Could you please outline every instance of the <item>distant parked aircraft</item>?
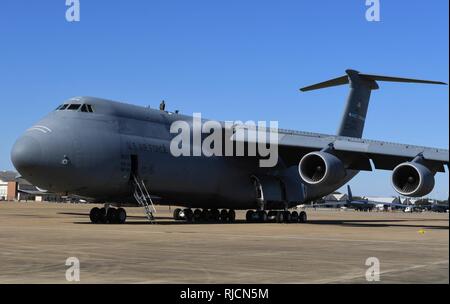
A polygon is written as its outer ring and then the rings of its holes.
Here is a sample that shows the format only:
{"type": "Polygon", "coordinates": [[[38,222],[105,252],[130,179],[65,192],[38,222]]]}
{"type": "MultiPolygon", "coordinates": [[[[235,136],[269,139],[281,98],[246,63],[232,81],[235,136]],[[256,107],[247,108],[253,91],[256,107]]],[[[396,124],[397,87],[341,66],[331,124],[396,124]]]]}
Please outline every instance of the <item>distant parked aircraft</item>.
{"type": "Polygon", "coordinates": [[[311,205],[311,207],[329,207],[346,208],[353,209],[359,211],[371,211],[375,209],[382,210],[386,210],[389,208],[396,209],[394,208],[400,209],[404,209],[408,206],[402,204],[394,203],[389,203],[376,201],[363,198],[359,199],[354,199],[351,189],[350,185],[347,185],[347,198],[343,201],[325,201],[324,203],[316,204],[311,205]]]}

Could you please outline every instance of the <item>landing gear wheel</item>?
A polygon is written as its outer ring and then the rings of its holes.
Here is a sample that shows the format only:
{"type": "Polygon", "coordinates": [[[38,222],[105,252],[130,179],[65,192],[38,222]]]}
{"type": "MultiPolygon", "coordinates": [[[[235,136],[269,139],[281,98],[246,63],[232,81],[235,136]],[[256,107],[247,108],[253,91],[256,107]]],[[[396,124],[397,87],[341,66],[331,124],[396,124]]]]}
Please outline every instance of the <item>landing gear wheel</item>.
{"type": "Polygon", "coordinates": [[[299,221],[299,215],[297,211],[293,211],[291,214],[291,222],[296,223],[299,221]]]}
{"type": "Polygon", "coordinates": [[[253,222],[254,211],[252,210],[248,210],[246,213],[246,221],[249,222],[253,222]]]}
{"type": "Polygon", "coordinates": [[[90,219],[93,224],[99,223],[100,215],[101,210],[97,207],[95,207],[90,210],[90,219]]]}
{"type": "Polygon", "coordinates": [[[208,222],[212,221],[212,214],[211,210],[207,209],[204,209],[202,213],[203,219],[204,221],[208,222]]]}
{"type": "Polygon", "coordinates": [[[193,214],[193,218],[195,222],[197,222],[201,221],[202,217],[202,211],[199,209],[195,209],[194,213],[193,214]]]}
{"type": "Polygon", "coordinates": [[[283,218],[284,216],[284,222],[286,223],[290,223],[291,219],[291,213],[288,211],[284,211],[283,218]]]}
{"type": "Polygon", "coordinates": [[[217,222],[219,222],[220,218],[220,212],[216,209],[212,209],[211,212],[211,217],[212,221],[217,222]]]}
{"type": "Polygon", "coordinates": [[[267,222],[268,217],[266,211],[258,211],[258,220],[260,223],[264,223],[267,222]]]}
{"type": "Polygon", "coordinates": [[[220,220],[223,222],[227,222],[228,220],[228,213],[226,209],[222,209],[224,210],[221,210],[220,215],[220,220]]]}
{"type": "Polygon", "coordinates": [[[274,220],[278,223],[283,223],[284,221],[284,211],[277,211],[276,216],[276,220],[274,220]]]}
{"type": "Polygon", "coordinates": [[[114,224],[118,222],[117,219],[117,210],[114,208],[108,208],[106,216],[107,223],[112,224],[114,224]]]}
{"type": "Polygon", "coordinates": [[[105,224],[107,221],[106,212],[106,208],[102,207],[104,208],[100,208],[100,210],[98,218],[98,223],[105,224]]]}
{"type": "Polygon", "coordinates": [[[232,209],[231,208],[228,212],[228,221],[231,223],[235,222],[236,214],[234,210],[232,209]]]}
{"type": "Polygon", "coordinates": [[[188,208],[183,210],[185,219],[188,222],[192,222],[193,218],[193,212],[192,210],[188,208]]]}
{"type": "Polygon", "coordinates": [[[277,220],[277,212],[275,211],[269,211],[268,214],[268,221],[272,222],[276,222],[277,220]]]}
{"type": "Polygon", "coordinates": [[[299,223],[306,223],[307,221],[307,215],[305,211],[301,211],[299,215],[299,220],[298,218],[299,223]]]}
{"type": "Polygon", "coordinates": [[[122,208],[118,208],[117,211],[117,222],[120,224],[124,224],[126,221],[127,216],[126,211],[122,208]]]}
{"type": "Polygon", "coordinates": [[[180,214],[183,211],[179,208],[176,208],[173,213],[173,216],[174,220],[179,220],[181,219],[180,214]]]}

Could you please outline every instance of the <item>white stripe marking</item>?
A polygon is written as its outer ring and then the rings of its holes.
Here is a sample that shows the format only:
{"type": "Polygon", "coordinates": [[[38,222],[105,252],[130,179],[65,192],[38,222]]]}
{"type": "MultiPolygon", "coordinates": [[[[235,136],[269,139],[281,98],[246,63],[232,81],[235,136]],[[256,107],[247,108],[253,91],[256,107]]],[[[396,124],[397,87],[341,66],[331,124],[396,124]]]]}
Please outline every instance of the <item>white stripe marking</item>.
{"type": "Polygon", "coordinates": [[[45,134],[49,133],[46,131],[46,130],[38,128],[33,127],[26,130],[29,131],[39,131],[44,133],[45,134]]]}
{"type": "Polygon", "coordinates": [[[53,132],[52,131],[51,129],[45,126],[39,125],[35,125],[37,126],[34,126],[28,129],[27,131],[31,131],[33,130],[40,131],[46,134],[49,133],[53,132]]]}
{"type": "Polygon", "coordinates": [[[41,125],[35,125],[37,126],[33,126],[35,127],[44,129],[48,131],[48,132],[52,132],[53,131],[49,128],[45,126],[41,125]]]}

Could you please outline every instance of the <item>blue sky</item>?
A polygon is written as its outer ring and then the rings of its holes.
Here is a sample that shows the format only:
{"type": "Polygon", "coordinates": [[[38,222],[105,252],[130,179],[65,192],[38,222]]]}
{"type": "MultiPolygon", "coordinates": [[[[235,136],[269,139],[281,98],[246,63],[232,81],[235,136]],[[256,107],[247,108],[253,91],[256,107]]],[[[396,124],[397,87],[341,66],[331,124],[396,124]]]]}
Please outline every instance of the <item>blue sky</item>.
{"type": "MultiPolygon", "coordinates": [[[[306,93],[298,92],[299,87],[341,75],[346,68],[355,68],[364,72],[449,81],[448,1],[381,0],[381,22],[367,22],[365,18],[365,0],[279,1],[250,0],[206,1],[189,0],[133,1],[81,0],[81,22],[69,23],[65,20],[65,0],[35,1],[1,0],[0,7],[0,109],[2,125],[2,137],[0,143],[0,169],[12,169],[8,154],[16,138],[28,127],[68,97],[87,95],[157,107],[161,99],[165,99],[169,109],[189,113],[201,111],[203,116],[223,120],[280,120],[280,127],[334,134],[338,126],[347,92],[347,86],[306,93]]],[[[366,138],[445,148],[449,147],[448,87],[381,83],[381,90],[373,92],[364,134],[366,138]]],[[[390,172],[378,171],[374,174],[363,173],[351,182],[354,194],[381,195],[396,195],[390,184],[390,172]]],[[[432,196],[448,198],[448,173],[437,175],[437,184],[432,196]]]]}

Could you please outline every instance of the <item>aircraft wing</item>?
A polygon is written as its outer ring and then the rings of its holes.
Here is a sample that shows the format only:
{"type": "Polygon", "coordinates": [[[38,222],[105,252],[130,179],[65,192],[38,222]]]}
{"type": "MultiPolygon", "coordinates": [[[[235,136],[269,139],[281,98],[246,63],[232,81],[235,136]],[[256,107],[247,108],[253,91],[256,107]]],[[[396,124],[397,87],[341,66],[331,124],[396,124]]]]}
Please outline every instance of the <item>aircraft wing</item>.
{"type": "MultiPolygon", "coordinates": [[[[57,193],[39,190],[28,190],[18,189],[18,192],[35,196],[55,195],[57,195],[57,193]]],[[[76,195],[71,195],[67,196],[60,196],[63,197],[67,197],[82,200],[88,200],[88,198],[76,195]]]]}
{"type": "Polygon", "coordinates": [[[411,206],[412,205],[406,205],[395,203],[390,203],[392,204],[387,204],[385,205],[397,208],[401,208],[404,209],[411,206]]]}
{"type": "Polygon", "coordinates": [[[336,202],[332,201],[334,202],[329,202],[314,204],[307,207],[313,208],[318,207],[316,208],[324,207],[328,207],[332,206],[341,207],[354,208],[359,207],[357,208],[366,207],[375,207],[377,204],[373,202],[367,201],[368,202],[356,201],[338,201],[336,202]]]}
{"type": "Polygon", "coordinates": [[[315,203],[310,205],[306,205],[307,208],[319,208],[330,207],[335,206],[342,207],[346,206],[347,202],[343,201],[325,201],[327,202],[319,203],[315,203]]]}
{"type": "MultiPolygon", "coordinates": [[[[426,162],[428,167],[438,172],[445,172],[444,165],[449,165],[449,150],[437,148],[433,148],[404,144],[393,143],[380,141],[357,138],[286,130],[279,129],[278,132],[278,141],[279,153],[285,163],[288,165],[298,164],[299,160],[306,154],[313,151],[317,151],[331,147],[336,154],[347,160],[347,168],[356,170],[367,171],[372,171],[371,160],[376,169],[392,170],[401,163],[413,160],[417,155],[422,155],[426,162]]],[[[242,128],[246,131],[244,135],[235,131],[232,140],[238,142],[255,143],[258,136],[251,132],[257,133],[254,127],[238,126],[234,128],[242,128]]],[[[266,139],[273,133],[277,131],[273,129],[266,129],[266,139]]]]}
{"type": "Polygon", "coordinates": [[[18,192],[19,192],[31,195],[39,195],[37,196],[41,195],[52,194],[52,193],[36,190],[23,190],[19,189],[18,192]]]}
{"type": "Polygon", "coordinates": [[[376,202],[368,201],[351,201],[346,203],[351,206],[351,205],[358,206],[369,206],[374,207],[378,204],[376,202]]]}

